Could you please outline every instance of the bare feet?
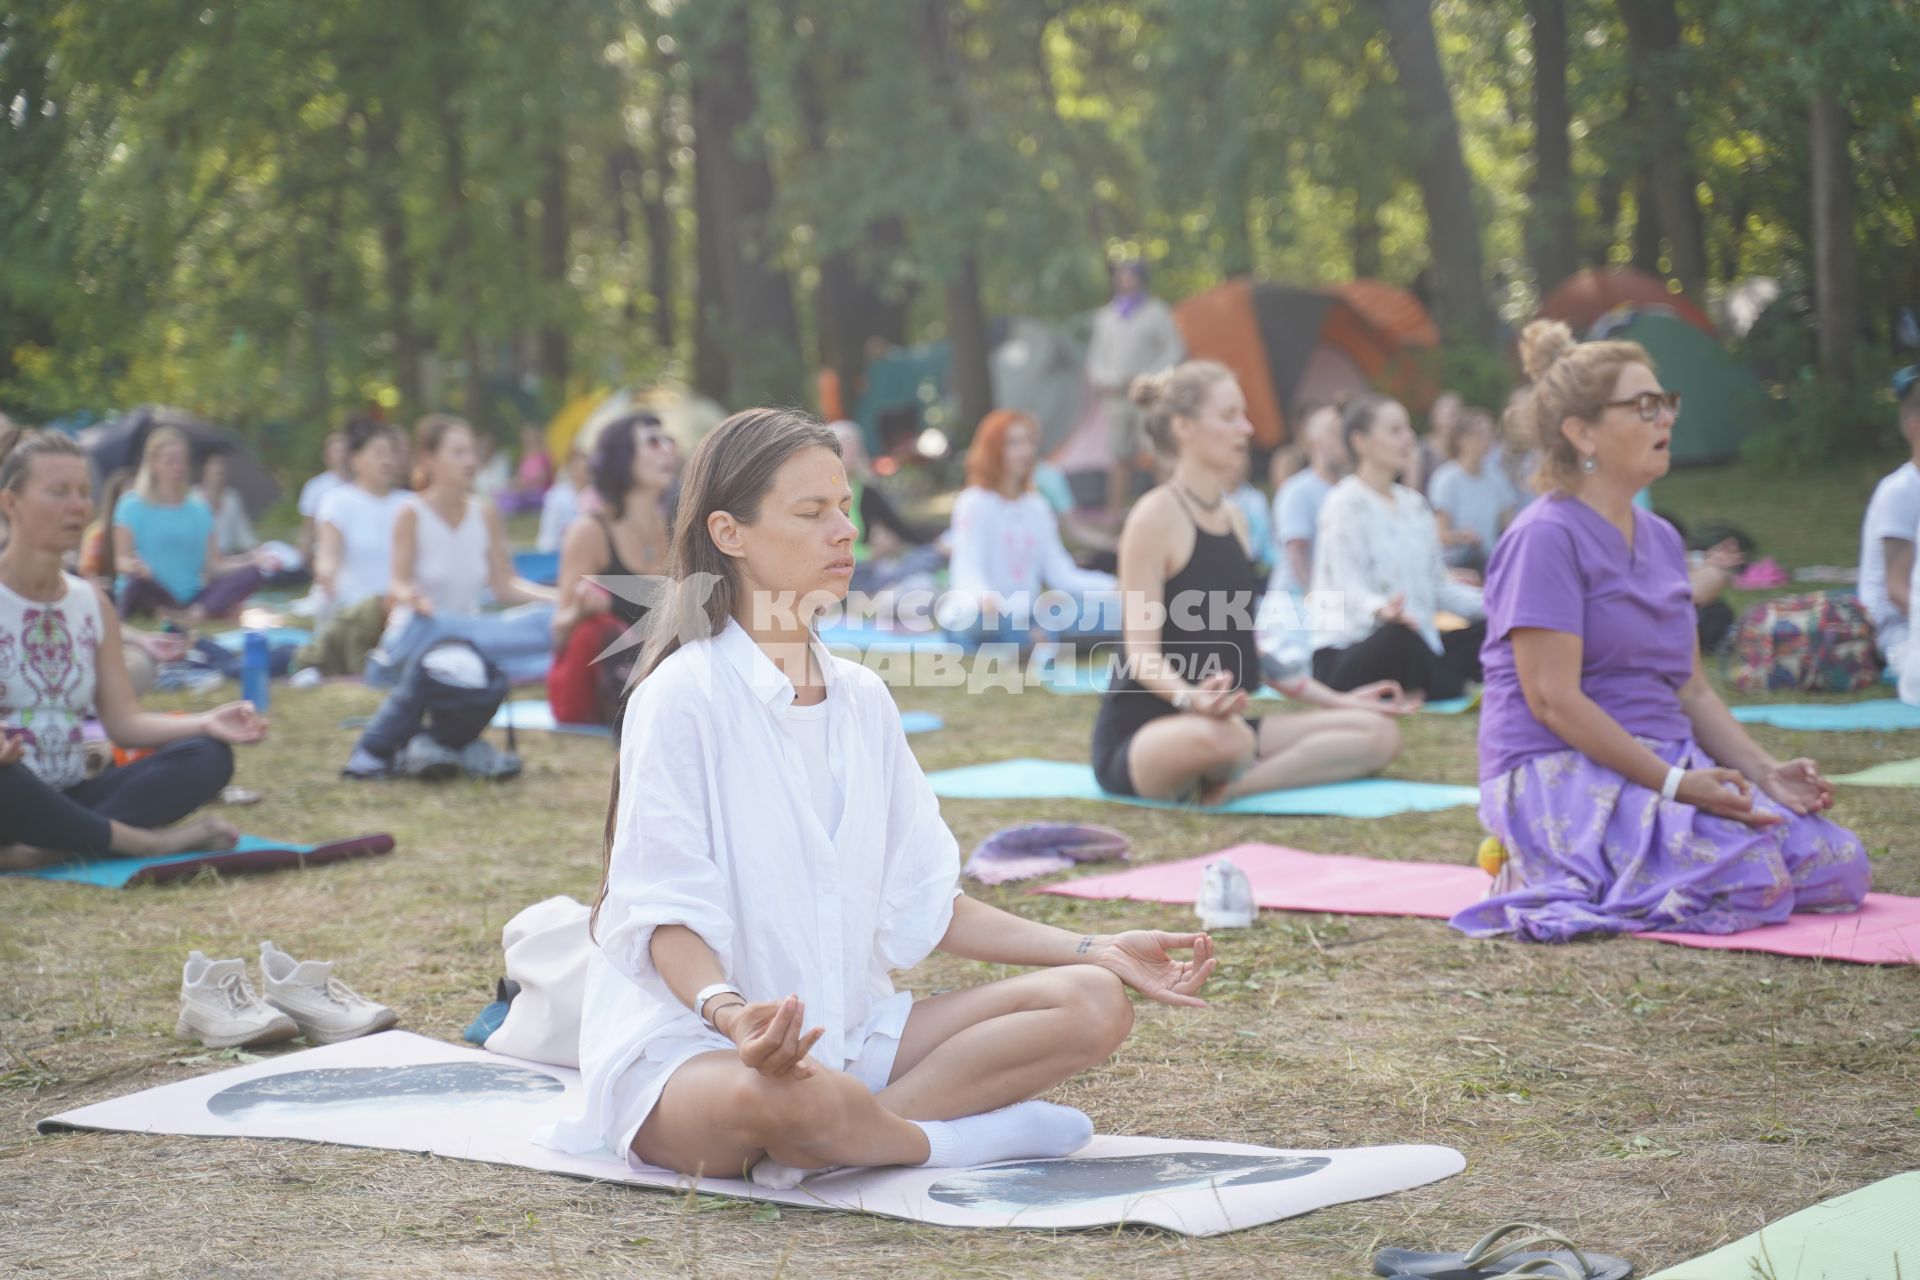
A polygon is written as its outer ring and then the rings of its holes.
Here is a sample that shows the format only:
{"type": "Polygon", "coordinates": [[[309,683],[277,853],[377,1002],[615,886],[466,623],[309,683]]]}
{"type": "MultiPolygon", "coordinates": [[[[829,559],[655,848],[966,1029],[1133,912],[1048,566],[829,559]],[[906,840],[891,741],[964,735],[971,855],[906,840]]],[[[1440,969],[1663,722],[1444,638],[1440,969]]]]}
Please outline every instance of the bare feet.
{"type": "Polygon", "coordinates": [[[239,832],[233,824],[223,819],[211,816],[202,816],[169,828],[148,832],[158,845],[152,854],[160,855],[194,851],[232,849],[237,842],[239,832]]]}
{"type": "Polygon", "coordinates": [[[13,844],[0,846],[0,871],[24,871],[54,865],[67,860],[69,855],[25,845],[13,844]]]}

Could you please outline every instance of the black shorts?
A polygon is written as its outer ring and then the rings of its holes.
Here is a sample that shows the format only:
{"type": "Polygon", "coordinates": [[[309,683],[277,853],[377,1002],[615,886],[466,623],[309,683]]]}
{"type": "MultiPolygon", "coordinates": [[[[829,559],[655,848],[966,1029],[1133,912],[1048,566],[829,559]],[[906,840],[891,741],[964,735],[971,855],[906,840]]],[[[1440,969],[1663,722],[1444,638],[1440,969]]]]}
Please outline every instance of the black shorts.
{"type": "MultiPolygon", "coordinates": [[[[1149,691],[1115,691],[1104,696],[1093,734],[1091,756],[1096,779],[1102,790],[1117,796],[1136,797],[1138,793],[1130,773],[1129,754],[1132,738],[1146,725],[1166,716],[1183,714],[1164,699],[1149,691]]],[[[1249,716],[1246,720],[1258,739],[1261,719],[1249,716]]]]}

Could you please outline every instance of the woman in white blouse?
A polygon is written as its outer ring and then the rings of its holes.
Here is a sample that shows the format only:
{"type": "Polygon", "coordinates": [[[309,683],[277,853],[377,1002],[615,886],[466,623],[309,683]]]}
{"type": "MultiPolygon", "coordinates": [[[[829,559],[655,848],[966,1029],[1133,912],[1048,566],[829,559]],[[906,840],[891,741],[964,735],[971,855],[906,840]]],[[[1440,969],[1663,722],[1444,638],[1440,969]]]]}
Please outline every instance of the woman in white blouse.
{"type": "Polygon", "coordinates": [[[936,605],[936,620],[955,640],[970,647],[985,641],[1026,643],[1033,626],[1062,616],[1068,625],[1051,629],[1062,638],[1118,634],[1117,582],[1112,575],[1078,567],[1062,543],[1054,510],[1033,485],[1041,433],[1032,415],[1016,410],[997,410],[981,421],[967,456],[968,487],[957,496],[952,513],[949,587],[936,605]],[[1063,606],[1041,600],[1048,589],[1071,597],[1063,606]]]}
{"type": "Polygon", "coordinates": [[[513,669],[508,674],[544,675],[549,654],[553,591],[514,576],[508,535],[497,506],[476,496],[473,485],[478,466],[474,432],[465,420],[447,414],[428,414],[415,427],[416,491],[405,496],[393,522],[390,596],[392,607],[380,652],[370,659],[369,675],[379,663],[382,676],[396,669],[433,639],[450,635],[471,641],[491,662],[513,669]],[[482,613],[482,604],[487,594],[503,606],[533,606],[504,613],[482,613]]]}
{"type": "Polygon", "coordinates": [[[335,487],[322,499],[316,515],[317,540],[314,562],[314,586],[327,614],[389,592],[391,583],[393,525],[405,495],[394,488],[399,468],[395,433],[387,424],[359,418],[348,426],[348,456],[353,482],[335,487]]]}
{"type": "Polygon", "coordinates": [[[1412,460],[1418,444],[1404,406],[1389,398],[1365,394],[1343,407],[1343,433],[1356,470],[1333,488],[1320,509],[1309,610],[1320,613],[1313,658],[1313,676],[1334,690],[1349,690],[1380,681],[1395,681],[1403,690],[1436,698],[1454,698],[1481,675],[1479,652],[1485,632],[1480,590],[1450,578],[1440,547],[1437,522],[1426,499],[1396,481],[1412,460]],[[1469,623],[1443,632],[1439,625],[1442,609],[1469,623]]]}
{"type": "Polygon", "coordinates": [[[826,655],[809,625],[820,610],[844,598],[853,566],[850,490],[833,433],[791,410],[737,413],[700,442],[687,467],[668,570],[678,587],[661,604],[624,717],[579,1046],[586,1112],[545,1132],[543,1140],[569,1151],[607,1149],[689,1175],[750,1176],[764,1185],[790,1185],[811,1170],[840,1165],[958,1165],[1068,1154],[1092,1135],[1085,1115],[1031,1098],[1112,1054],[1133,1025],[1126,986],[1167,1003],[1192,1006],[1214,963],[1208,937],[1144,931],[1082,936],[1022,919],[959,893],[957,845],[907,744],[890,692],[873,671],[826,655]],[[938,950],[987,963],[1043,967],[1041,971],[915,1001],[889,978],[938,950]]]}

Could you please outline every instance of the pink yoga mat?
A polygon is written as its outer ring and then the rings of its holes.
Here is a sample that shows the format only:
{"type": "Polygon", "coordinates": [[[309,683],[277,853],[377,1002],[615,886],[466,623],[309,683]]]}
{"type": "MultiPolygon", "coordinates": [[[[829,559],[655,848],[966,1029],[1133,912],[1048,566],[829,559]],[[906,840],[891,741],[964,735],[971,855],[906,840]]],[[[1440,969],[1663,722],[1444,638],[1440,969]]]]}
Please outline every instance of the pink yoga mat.
{"type": "MultiPolygon", "coordinates": [[[[1034,891],[1091,899],[1191,904],[1196,900],[1206,863],[1225,855],[1247,874],[1257,903],[1264,909],[1445,919],[1484,896],[1490,879],[1476,867],[1313,853],[1274,845],[1248,843],[1196,858],[1053,884],[1034,891]]],[[[1731,935],[1645,933],[1631,936],[1702,949],[1758,951],[1791,956],[1880,964],[1920,963],[1920,898],[1870,893],[1860,911],[1843,915],[1798,914],[1785,923],[1731,935]]]]}

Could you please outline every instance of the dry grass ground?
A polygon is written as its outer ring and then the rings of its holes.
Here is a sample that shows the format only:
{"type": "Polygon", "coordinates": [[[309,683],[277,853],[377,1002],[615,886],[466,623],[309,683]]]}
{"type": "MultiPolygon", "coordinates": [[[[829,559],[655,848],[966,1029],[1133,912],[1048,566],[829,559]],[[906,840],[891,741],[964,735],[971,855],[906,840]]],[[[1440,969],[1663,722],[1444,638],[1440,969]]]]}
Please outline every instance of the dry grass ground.
{"type": "MultiPolygon", "coordinates": [[[[452,1041],[489,993],[504,919],[538,897],[593,892],[611,751],[599,741],[527,735],[528,774],[508,787],[345,786],[332,775],[349,743],[339,718],[371,709],[370,692],[334,687],[278,695],[272,742],[243,756],[242,781],[267,793],[245,825],[309,838],[385,829],[400,842],[392,857],[308,871],[115,892],[26,881],[0,883],[0,1274],[76,1276],[1021,1275],[1353,1277],[1381,1242],[1456,1246],[1511,1216],[1546,1220],[1651,1272],[1818,1200],[1914,1166],[1920,1145],[1920,974],[1618,941],[1553,948],[1467,941],[1433,921],[1270,914],[1225,944],[1208,1011],[1142,1008],[1138,1033],[1110,1063],[1059,1091],[1107,1130],[1307,1147],[1434,1141],[1465,1152],[1468,1171],[1439,1185],[1207,1241],[1136,1230],[1071,1234],[959,1232],[845,1215],[764,1209],[415,1156],[286,1143],[32,1133],[40,1116],[211,1069],[170,1035],[184,952],[251,956],[259,938],[339,963],[349,981],[402,1010],[406,1027],[452,1041]]],[[[1129,833],[1140,861],[1185,857],[1251,838],[1391,859],[1469,860],[1480,833],[1470,809],[1371,822],[1213,817],[1061,803],[1044,814],[1109,823],[1129,833]]],[[[913,742],[928,769],[1015,755],[1081,758],[1096,706],[1091,698],[908,690],[901,704],[940,712],[949,727],[913,742]]],[[[1848,790],[1839,814],[1867,839],[1881,890],[1920,894],[1920,792],[1848,790]]],[[[1414,722],[1396,775],[1466,783],[1474,778],[1473,718],[1428,717],[1414,722]]],[[[1075,929],[1186,926],[1180,909],[1027,896],[1015,887],[985,897],[1075,929]]],[[[1833,772],[1920,753],[1920,734],[1797,735],[1760,730],[1776,752],[1813,752],[1833,772]]],[[[1792,559],[1845,558],[1860,478],[1847,477],[1806,507],[1821,528],[1780,527],[1792,559]]],[[[1765,536],[1784,507],[1742,476],[1735,507],[1708,475],[1671,481],[1679,509],[1706,516],[1767,509],[1765,536]]],[[[963,846],[1042,810],[1027,804],[948,802],[945,812],[963,846]]],[[[907,978],[922,993],[997,976],[989,967],[937,958],[907,978]]]]}

